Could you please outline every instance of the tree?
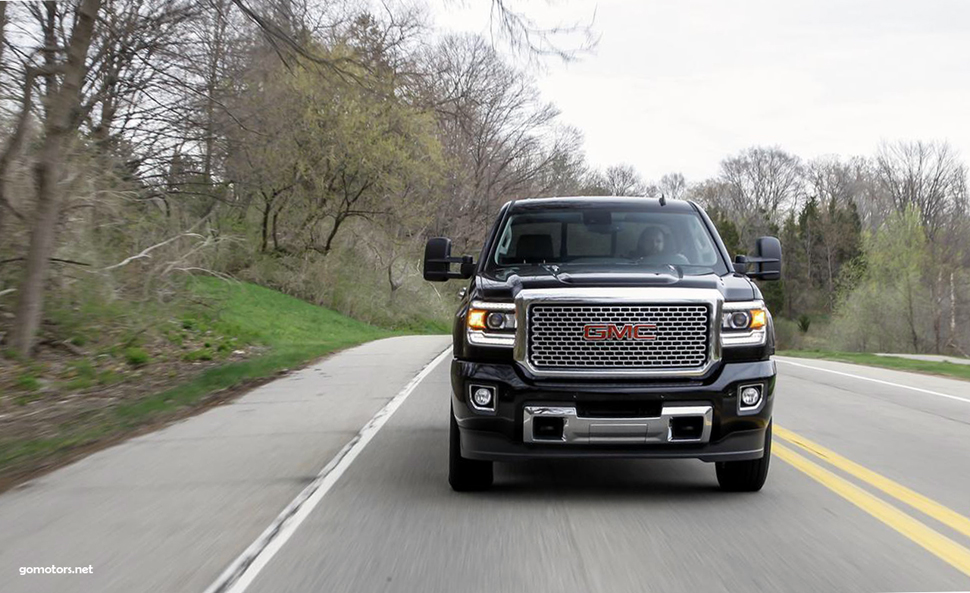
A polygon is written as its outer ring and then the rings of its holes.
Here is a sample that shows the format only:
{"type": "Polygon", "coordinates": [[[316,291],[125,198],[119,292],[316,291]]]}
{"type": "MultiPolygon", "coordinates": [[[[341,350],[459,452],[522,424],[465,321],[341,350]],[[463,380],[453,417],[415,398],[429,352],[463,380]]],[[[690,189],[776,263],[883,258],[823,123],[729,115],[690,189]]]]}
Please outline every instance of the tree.
{"type": "Polygon", "coordinates": [[[55,230],[65,197],[59,185],[62,179],[64,162],[72,140],[81,123],[81,91],[88,68],[87,61],[101,0],[81,0],[75,11],[71,34],[66,47],[66,57],[60,62],[50,61],[44,73],[52,84],[46,90],[46,110],[43,122],[43,135],[34,172],[36,187],[36,205],[31,232],[24,279],[21,285],[14,328],[14,347],[23,355],[30,355],[43,313],[44,284],[55,243],[55,230]]]}
{"type": "Polygon", "coordinates": [[[574,60],[579,55],[593,50],[598,40],[593,34],[591,26],[577,23],[547,27],[540,26],[532,17],[515,7],[515,0],[491,0],[491,26],[492,36],[504,39],[514,53],[525,56],[531,59],[551,55],[567,62],[574,60]]]}
{"type": "Polygon", "coordinates": [[[799,158],[776,148],[753,147],[722,161],[719,179],[723,184],[714,197],[721,208],[731,211],[745,243],[750,243],[758,234],[763,234],[769,223],[778,222],[780,212],[795,207],[802,194],[802,180],[803,168],[799,158]]]}
{"type": "Polygon", "coordinates": [[[609,195],[616,196],[642,196],[647,192],[641,176],[637,170],[632,166],[627,164],[609,166],[605,171],[603,177],[604,182],[609,195]]]}
{"type": "Polygon", "coordinates": [[[423,102],[435,111],[438,128],[438,135],[451,170],[448,175],[449,198],[439,217],[439,226],[449,223],[456,232],[459,246],[479,241],[487,223],[500,203],[508,199],[533,195],[540,180],[547,176],[550,168],[562,164],[563,150],[574,142],[567,136],[553,137],[558,111],[550,104],[543,101],[533,79],[504,63],[494,49],[482,37],[463,35],[447,37],[424,57],[423,102]]]}
{"type": "Polygon", "coordinates": [[[836,158],[813,160],[807,168],[810,199],[818,202],[818,214],[814,219],[816,232],[813,248],[816,252],[814,258],[816,269],[811,272],[816,279],[822,279],[832,305],[835,293],[836,285],[842,266],[859,255],[861,246],[861,221],[856,204],[863,200],[867,184],[858,161],[841,162],[836,158]]]}
{"type": "MultiPolygon", "coordinates": [[[[426,190],[440,165],[440,150],[433,133],[432,116],[415,109],[396,96],[393,80],[383,77],[380,70],[358,71],[354,83],[325,79],[317,71],[297,65],[289,69],[278,65],[267,72],[261,67],[252,71],[236,94],[245,104],[234,111],[246,114],[243,127],[237,129],[230,138],[231,156],[226,164],[238,188],[259,211],[260,251],[283,251],[327,255],[333,248],[335,238],[347,222],[356,218],[378,219],[393,211],[405,216],[397,201],[429,203],[426,190]]],[[[358,50],[342,45],[329,51],[351,53],[358,50]]],[[[318,49],[314,52],[322,56],[326,50],[318,49]]]]}
{"type": "Polygon", "coordinates": [[[847,345],[853,349],[885,351],[925,352],[932,314],[930,289],[923,280],[930,257],[926,235],[921,223],[918,209],[912,207],[901,213],[893,213],[881,227],[866,237],[861,271],[855,272],[859,279],[840,304],[837,312],[836,325],[847,345]]]}
{"type": "Polygon", "coordinates": [[[897,212],[904,212],[911,207],[916,208],[931,239],[952,213],[966,210],[967,194],[966,185],[967,169],[949,145],[944,143],[901,142],[894,144],[883,144],[877,153],[875,179],[878,188],[897,212]]]}
{"type": "Polygon", "coordinates": [[[670,173],[661,177],[658,187],[659,192],[669,199],[684,199],[688,189],[685,177],[680,173],[670,173]]]}
{"type": "Polygon", "coordinates": [[[932,325],[934,329],[934,351],[940,353],[946,341],[944,316],[947,303],[950,308],[950,327],[954,326],[956,302],[951,295],[955,294],[955,276],[950,273],[964,259],[970,245],[966,233],[966,219],[968,207],[967,168],[946,143],[902,142],[882,146],[877,154],[875,177],[877,192],[898,213],[915,209],[926,234],[931,256],[928,262],[926,281],[931,288],[935,314],[932,325]]]}

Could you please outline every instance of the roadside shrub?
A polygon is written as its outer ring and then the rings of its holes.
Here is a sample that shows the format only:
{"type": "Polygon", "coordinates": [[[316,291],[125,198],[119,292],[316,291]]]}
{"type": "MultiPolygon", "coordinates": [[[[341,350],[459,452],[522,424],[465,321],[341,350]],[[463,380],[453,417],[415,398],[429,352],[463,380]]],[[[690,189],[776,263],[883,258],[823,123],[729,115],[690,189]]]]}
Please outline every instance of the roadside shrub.
{"type": "Polygon", "coordinates": [[[207,348],[203,348],[201,349],[189,352],[183,355],[182,359],[189,362],[204,361],[209,361],[213,360],[213,354],[211,350],[207,348]]]}
{"type": "Polygon", "coordinates": [[[132,366],[141,366],[146,364],[149,362],[150,358],[147,352],[141,348],[137,347],[129,347],[124,350],[123,354],[127,363],[132,366]]]}
{"type": "Polygon", "coordinates": [[[40,389],[41,385],[38,379],[32,373],[24,373],[17,376],[16,383],[19,388],[30,393],[40,389]]]}
{"type": "Polygon", "coordinates": [[[63,386],[70,390],[80,390],[92,387],[95,383],[97,372],[90,360],[82,359],[77,361],[69,363],[68,368],[67,380],[63,386]]]}
{"type": "Polygon", "coordinates": [[[462,283],[433,284],[423,280],[420,268],[424,245],[415,240],[410,246],[376,243],[364,238],[381,231],[360,222],[348,226],[348,233],[337,242],[333,251],[324,257],[307,257],[284,253],[255,254],[253,264],[238,273],[239,279],[252,282],[336,311],[367,323],[388,329],[422,333],[449,333],[451,316],[458,302],[457,293],[462,283]]]}
{"type": "Polygon", "coordinates": [[[774,326],[777,350],[785,350],[800,349],[802,342],[802,334],[799,332],[797,324],[792,320],[781,317],[774,317],[773,322],[774,326]]]}

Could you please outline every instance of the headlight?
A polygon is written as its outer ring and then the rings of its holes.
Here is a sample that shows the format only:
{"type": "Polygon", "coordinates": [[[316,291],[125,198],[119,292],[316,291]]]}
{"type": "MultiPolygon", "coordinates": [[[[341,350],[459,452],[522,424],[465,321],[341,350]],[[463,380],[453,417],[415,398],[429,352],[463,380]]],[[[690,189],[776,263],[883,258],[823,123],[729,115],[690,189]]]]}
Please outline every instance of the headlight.
{"type": "Polygon", "coordinates": [[[721,343],[723,347],[740,346],[760,346],[765,344],[767,340],[767,327],[768,313],[762,301],[750,301],[744,302],[724,303],[721,328],[721,343]]]}
{"type": "Polygon", "coordinates": [[[481,346],[489,346],[512,347],[514,344],[516,324],[515,307],[514,303],[493,303],[473,300],[466,316],[467,337],[470,344],[481,346]]]}
{"type": "Polygon", "coordinates": [[[735,310],[727,310],[723,313],[722,322],[722,329],[728,331],[751,330],[765,328],[767,315],[765,308],[751,308],[753,309],[735,310]]]}
{"type": "Polygon", "coordinates": [[[467,325],[469,329],[485,331],[503,331],[514,330],[516,326],[515,314],[495,311],[491,311],[484,309],[473,309],[468,310],[467,319],[467,325]]]}

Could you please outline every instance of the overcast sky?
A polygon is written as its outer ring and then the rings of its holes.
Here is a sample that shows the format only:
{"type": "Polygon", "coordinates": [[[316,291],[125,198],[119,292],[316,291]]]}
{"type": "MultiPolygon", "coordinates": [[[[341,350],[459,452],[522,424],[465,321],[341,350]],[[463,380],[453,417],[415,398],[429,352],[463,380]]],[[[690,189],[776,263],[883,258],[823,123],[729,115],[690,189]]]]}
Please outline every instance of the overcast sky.
{"type": "MultiPolygon", "coordinates": [[[[680,171],[692,182],[714,175],[722,158],[751,145],[776,145],[802,156],[872,154],[881,142],[901,139],[946,140],[970,161],[970,0],[813,0],[809,1],[647,0],[559,0],[551,5],[534,0],[517,4],[541,22],[551,25],[592,19],[600,41],[594,53],[568,65],[549,58],[544,71],[536,72],[542,93],[562,110],[562,121],[583,131],[588,160],[597,167],[621,162],[635,165],[649,181],[669,172],[680,171]]],[[[490,0],[429,0],[439,28],[488,33],[490,0]]]]}

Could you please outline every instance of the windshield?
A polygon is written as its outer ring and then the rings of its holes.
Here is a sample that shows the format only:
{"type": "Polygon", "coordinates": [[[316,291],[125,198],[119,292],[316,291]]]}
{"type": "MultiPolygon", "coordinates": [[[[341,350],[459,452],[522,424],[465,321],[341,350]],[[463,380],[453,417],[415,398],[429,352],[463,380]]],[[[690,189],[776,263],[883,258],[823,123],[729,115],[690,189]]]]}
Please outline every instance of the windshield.
{"type": "Polygon", "coordinates": [[[488,262],[489,269],[506,272],[510,268],[554,265],[567,271],[572,267],[615,269],[627,272],[669,270],[672,265],[685,275],[725,274],[728,270],[715,246],[714,240],[696,212],[649,212],[617,207],[605,208],[531,210],[510,215],[506,220],[488,262]]]}

